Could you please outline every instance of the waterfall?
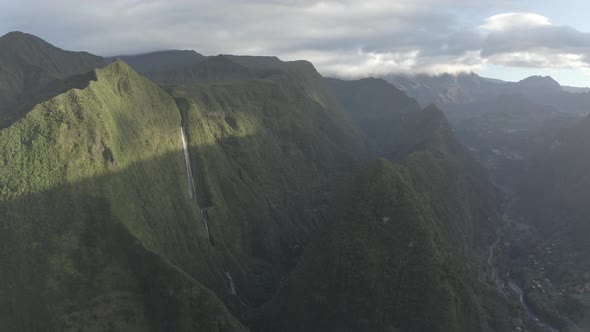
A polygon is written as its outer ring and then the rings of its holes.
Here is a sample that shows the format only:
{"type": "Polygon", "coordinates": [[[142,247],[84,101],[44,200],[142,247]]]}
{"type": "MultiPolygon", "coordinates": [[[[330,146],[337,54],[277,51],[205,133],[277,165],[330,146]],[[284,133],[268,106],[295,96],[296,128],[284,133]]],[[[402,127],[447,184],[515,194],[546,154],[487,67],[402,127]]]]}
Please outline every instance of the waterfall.
{"type": "Polygon", "coordinates": [[[233,280],[229,272],[225,272],[226,275],[229,281],[231,291],[232,295],[237,295],[235,285],[233,280]]]}
{"type": "MultiPolygon", "coordinates": [[[[197,203],[197,196],[194,178],[193,178],[189,152],[186,137],[182,127],[182,125],[180,129],[185,162],[187,178],[187,182],[189,190],[189,195],[191,199],[194,199],[196,205],[197,203]]],[[[201,213],[204,224],[210,244],[213,245],[211,234],[208,223],[208,214],[206,209],[201,209],[201,213]]]]}
{"type": "Polygon", "coordinates": [[[196,201],[196,193],[194,180],[191,167],[190,159],[189,155],[187,141],[182,127],[182,125],[180,129],[181,133],[181,136],[184,154],[186,170],[188,187],[189,187],[189,196],[196,201]]]}
{"type": "Polygon", "coordinates": [[[208,238],[209,241],[211,245],[215,245],[214,244],[212,240],[210,231],[208,223],[208,213],[206,209],[202,209],[201,212],[202,217],[206,230],[208,238]]]}
{"type": "Polygon", "coordinates": [[[246,308],[248,307],[241,297],[238,294],[235,285],[234,281],[229,272],[225,272],[225,274],[229,282],[230,290],[232,295],[236,296],[236,297],[240,302],[243,307],[246,308]]]}

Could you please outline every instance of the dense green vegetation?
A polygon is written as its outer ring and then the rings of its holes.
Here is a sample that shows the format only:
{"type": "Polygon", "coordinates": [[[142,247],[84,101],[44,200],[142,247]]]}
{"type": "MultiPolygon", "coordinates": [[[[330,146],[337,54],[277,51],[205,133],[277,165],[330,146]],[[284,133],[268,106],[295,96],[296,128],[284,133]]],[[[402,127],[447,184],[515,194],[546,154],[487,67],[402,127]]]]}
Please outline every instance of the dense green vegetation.
{"type": "Polygon", "coordinates": [[[430,211],[412,188],[405,169],[394,166],[383,159],[369,164],[362,169],[345,195],[332,223],[328,224],[322,237],[308,248],[296,272],[292,275],[286,288],[268,308],[268,319],[274,323],[267,330],[302,331],[397,331],[480,331],[482,322],[478,321],[478,308],[469,299],[457,294],[457,289],[468,294],[471,290],[456,288],[455,280],[447,280],[448,275],[458,272],[446,270],[440,252],[435,244],[430,211]],[[293,322],[288,317],[300,317],[293,322]]]}
{"type": "Polygon", "coordinates": [[[197,82],[226,81],[238,81],[251,79],[255,77],[254,73],[247,68],[232,61],[225,57],[221,56],[211,57],[203,60],[197,64],[192,66],[181,67],[173,70],[156,72],[151,72],[145,75],[156,82],[163,84],[188,84],[197,82]]]}
{"type": "Polygon", "coordinates": [[[369,138],[371,143],[378,149],[377,153],[383,153],[385,146],[393,141],[395,136],[401,129],[412,113],[420,111],[418,103],[385,81],[380,79],[369,78],[356,81],[347,81],[335,79],[325,79],[342,109],[369,138]]]}
{"type": "Polygon", "coordinates": [[[127,55],[105,58],[105,60],[111,62],[112,60],[119,59],[125,62],[136,71],[140,73],[146,73],[167,71],[193,65],[205,59],[206,57],[192,50],[170,50],[134,55],[127,55]]]}
{"type": "Polygon", "coordinates": [[[172,98],[121,62],[115,62],[106,68],[95,71],[96,79],[83,90],[72,90],[36,106],[26,117],[0,132],[0,212],[2,216],[2,278],[0,285],[3,329],[14,330],[124,330],[167,329],[190,330],[236,330],[241,326],[228,312],[216,296],[178,268],[190,272],[206,262],[207,242],[197,210],[186,195],[180,139],[180,115],[172,98]]]}
{"type": "Polygon", "coordinates": [[[262,330],[311,331],[373,330],[380,331],[481,331],[510,329],[509,313],[502,310],[508,302],[479,280],[478,252],[483,252],[487,234],[495,225],[496,202],[493,193],[477,179],[477,174],[463,158],[468,158],[453,138],[441,112],[432,107],[412,115],[405,127],[413,136],[403,130],[399,134],[407,138],[403,146],[408,150],[400,166],[382,159],[370,162],[361,169],[333,206],[330,222],[323,226],[320,236],[306,248],[305,253],[285,288],[264,308],[255,324],[262,330]],[[287,317],[300,317],[294,322],[287,317]]]}
{"type": "MultiPolygon", "coordinates": [[[[184,52],[164,52],[128,58],[144,77],[120,60],[85,74],[89,66],[102,66],[102,59],[85,54],[65,54],[72,67],[63,67],[57,49],[47,48],[57,58],[37,65],[47,69],[48,82],[30,99],[36,106],[19,103],[19,119],[12,117],[0,135],[0,330],[245,331],[240,320],[255,330],[506,331],[511,327],[505,300],[485,283],[484,256],[497,226],[497,197],[474,162],[455,139],[442,112],[432,106],[421,111],[415,101],[382,80],[339,81],[323,79],[308,61],[283,62],[274,57],[201,56],[184,52]],[[190,197],[181,136],[181,125],[188,141],[188,151],[197,197],[190,197]],[[363,160],[378,154],[388,159],[363,160]]],[[[21,51],[33,40],[36,48],[45,43],[28,37],[26,44],[10,46],[21,51]]],[[[27,57],[15,57],[15,64],[32,63],[27,57]]]]}
{"type": "MultiPolygon", "coordinates": [[[[280,79],[254,79],[219,81],[165,87],[167,91],[175,98],[183,115],[183,121],[190,145],[193,171],[196,177],[199,204],[208,209],[213,237],[228,244],[232,264],[232,274],[246,302],[259,306],[272,295],[279,282],[292,267],[304,244],[325,218],[326,208],[333,194],[333,183],[355,164],[354,152],[358,150],[360,144],[353,128],[332,109],[322,90],[303,91],[310,86],[297,78],[285,79],[286,72],[279,71],[280,79]]],[[[321,77],[313,69],[306,78],[321,85],[321,77]]],[[[230,61],[217,57],[215,61],[230,61]]]]}
{"type": "MultiPolygon", "coordinates": [[[[129,233],[118,237],[133,239],[163,260],[214,290],[237,315],[245,307],[264,301],[287,270],[313,228],[322,220],[323,206],[330,196],[329,182],[354,162],[353,149],[361,144],[354,139],[355,131],[329,104],[323,91],[310,88],[304,80],[322,81],[312,66],[304,68],[312,77],[289,79],[286,73],[277,72],[278,79],[169,88],[177,101],[118,60],[106,69],[91,73],[93,78],[83,90],[71,90],[37,106],[23,119],[2,131],[2,171],[0,175],[5,233],[3,266],[15,266],[1,284],[7,291],[4,304],[12,313],[22,311],[21,318],[9,314],[5,321],[8,326],[24,326],[34,312],[25,310],[29,305],[45,315],[37,324],[58,329],[79,327],[101,329],[106,324],[119,324],[118,306],[133,314],[128,325],[158,329],[163,323],[186,327],[212,323],[193,314],[179,314],[188,310],[183,302],[159,322],[141,322],[148,317],[156,317],[161,307],[153,308],[143,303],[143,286],[121,280],[157,280],[151,288],[166,287],[166,279],[142,273],[152,264],[137,271],[125,271],[128,257],[112,248],[112,242],[91,243],[92,257],[78,257],[85,249],[85,236],[114,238],[113,232],[129,233]],[[185,125],[199,193],[196,206],[188,197],[180,141],[180,123],[185,125]],[[59,289],[57,296],[33,306],[31,297],[16,298],[28,288],[34,294],[43,293],[52,279],[59,289]],[[84,310],[72,307],[82,301],[70,288],[78,283],[86,296],[84,310]],[[107,234],[86,226],[90,217],[97,219],[91,223],[111,225],[107,234]],[[208,239],[199,208],[207,209],[212,241],[208,239]],[[101,300],[96,298],[111,292],[123,292],[127,299],[101,300]],[[233,276],[240,295],[232,295],[225,272],[233,276]],[[99,278],[101,269],[122,271],[99,278]],[[96,212],[86,201],[104,202],[96,212]],[[194,315],[194,323],[176,321],[194,315]],[[83,327],[80,319],[92,317],[83,327]],[[63,248],[56,243],[70,243],[63,248]]],[[[237,326],[212,294],[195,282],[200,294],[211,296],[198,310],[229,326],[237,326]]],[[[152,300],[166,302],[165,297],[152,300]]]]}

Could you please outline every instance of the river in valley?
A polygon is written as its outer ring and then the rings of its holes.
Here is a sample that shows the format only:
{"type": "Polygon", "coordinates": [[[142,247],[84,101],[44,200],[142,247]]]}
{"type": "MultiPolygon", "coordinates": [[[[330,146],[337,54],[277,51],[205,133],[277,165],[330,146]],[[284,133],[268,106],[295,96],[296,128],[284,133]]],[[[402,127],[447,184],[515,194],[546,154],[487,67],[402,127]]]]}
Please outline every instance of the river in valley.
{"type": "MultiPolygon", "coordinates": [[[[559,332],[559,330],[554,328],[548,323],[536,315],[526,302],[524,292],[517,282],[509,277],[508,282],[508,286],[511,293],[516,297],[526,313],[529,320],[534,322],[541,331],[546,332],[559,332]]],[[[492,282],[497,285],[501,285],[498,279],[497,267],[494,263],[494,254],[497,247],[509,226],[513,222],[509,215],[506,212],[503,217],[505,224],[499,227],[496,232],[496,240],[490,245],[487,264],[490,268],[490,278],[492,282]]]]}

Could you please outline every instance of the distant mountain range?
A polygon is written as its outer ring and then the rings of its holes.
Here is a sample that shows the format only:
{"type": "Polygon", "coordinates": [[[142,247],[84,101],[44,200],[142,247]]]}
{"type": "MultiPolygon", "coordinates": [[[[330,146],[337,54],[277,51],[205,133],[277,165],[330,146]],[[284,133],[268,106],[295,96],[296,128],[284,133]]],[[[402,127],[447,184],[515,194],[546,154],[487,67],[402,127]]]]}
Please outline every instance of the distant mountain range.
{"type": "Polygon", "coordinates": [[[423,105],[436,104],[444,111],[457,137],[485,169],[489,177],[505,194],[505,218],[510,221],[510,241],[504,249],[510,253],[511,275],[522,285],[529,310],[542,316],[556,328],[566,331],[584,331],[590,327],[590,302],[586,288],[590,280],[587,272],[590,268],[588,237],[590,233],[590,213],[586,199],[590,193],[588,170],[590,166],[590,151],[588,143],[590,128],[590,89],[562,86],[549,76],[532,76],[517,82],[505,82],[472,74],[428,76],[386,76],[386,80],[416,99],[423,105]]]}
{"type": "Polygon", "coordinates": [[[536,102],[552,106],[563,112],[572,114],[583,115],[589,112],[587,107],[590,103],[590,88],[575,88],[562,86],[552,78],[548,76],[532,76],[517,82],[509,82],[481,77],[474,73],[453,75],[447,74],[436,76],[419,75],[415,76],[404,76],[390,75],[383,78],[416,99],[423,105],[434,103],[440,106],[455,104],[465,104],[473,102],[490,100],[506,94],[519,94],[536,102]]]}

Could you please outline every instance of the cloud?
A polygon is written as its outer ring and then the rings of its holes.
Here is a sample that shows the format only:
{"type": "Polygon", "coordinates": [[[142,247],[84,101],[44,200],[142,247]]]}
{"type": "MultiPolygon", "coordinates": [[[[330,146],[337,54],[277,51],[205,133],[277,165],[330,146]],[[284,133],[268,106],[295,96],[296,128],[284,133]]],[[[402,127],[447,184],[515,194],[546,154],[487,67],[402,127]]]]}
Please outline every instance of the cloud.
{"type": "Polygon", "coordinates": [[[578,54],[556,53],[544,49],[540,49],[535,51],[519,52],[503,53],[492,56],[488,59],[493,63],[512,67],[531,68],[576,68],[585,69],[589,66],[583,55],[578,54]]]}
{"type": "Polygon", "coordinates": [[[553,25],[549,18],[530,12],[509,12],[475,20],[468,15],[501,6],[508,1],[474,0],[426,0],[404,1],[374,0],[359,1],[347,0],[120,0],[87,1],[57,0],[51,2],[39,0],[0,0],[0,32],[19,30],[35,34],[62,48],[88,51],[101,55],[132,54],[164,49],[192,49],[205,54],[231,53],[235,54],[276,55],[286,60],[305,59],[312,61],[323,74],[347,77],[379,76],[391,73],[433,73],[475,71],[490,64],[521,67],[564,68],[589,68],[590,35],[572,28],[553,25]]]}
{"type": "Polygon", "coordinates": [[[533,68],[568,68],[589,71],[590,65],[588,58],[590,51],[590,34],[565,26],[557,26],[551,23],[549,19],[539,15],[528,13],[510,13],[489,17],[480,29],[486,31],[484,43],[481,48],[481,55],[491,63],[510,67],[533,68]]]}
{"type": "Polygon", "coordinates": [[[482,29],[492,31],[507,31],[515,29],[548,26],[552,24],[547,17],[533,13],[503,13],[505,14],[500,14],[489,17],[485,20],[485,24],[481,26],[482,29]]]}

